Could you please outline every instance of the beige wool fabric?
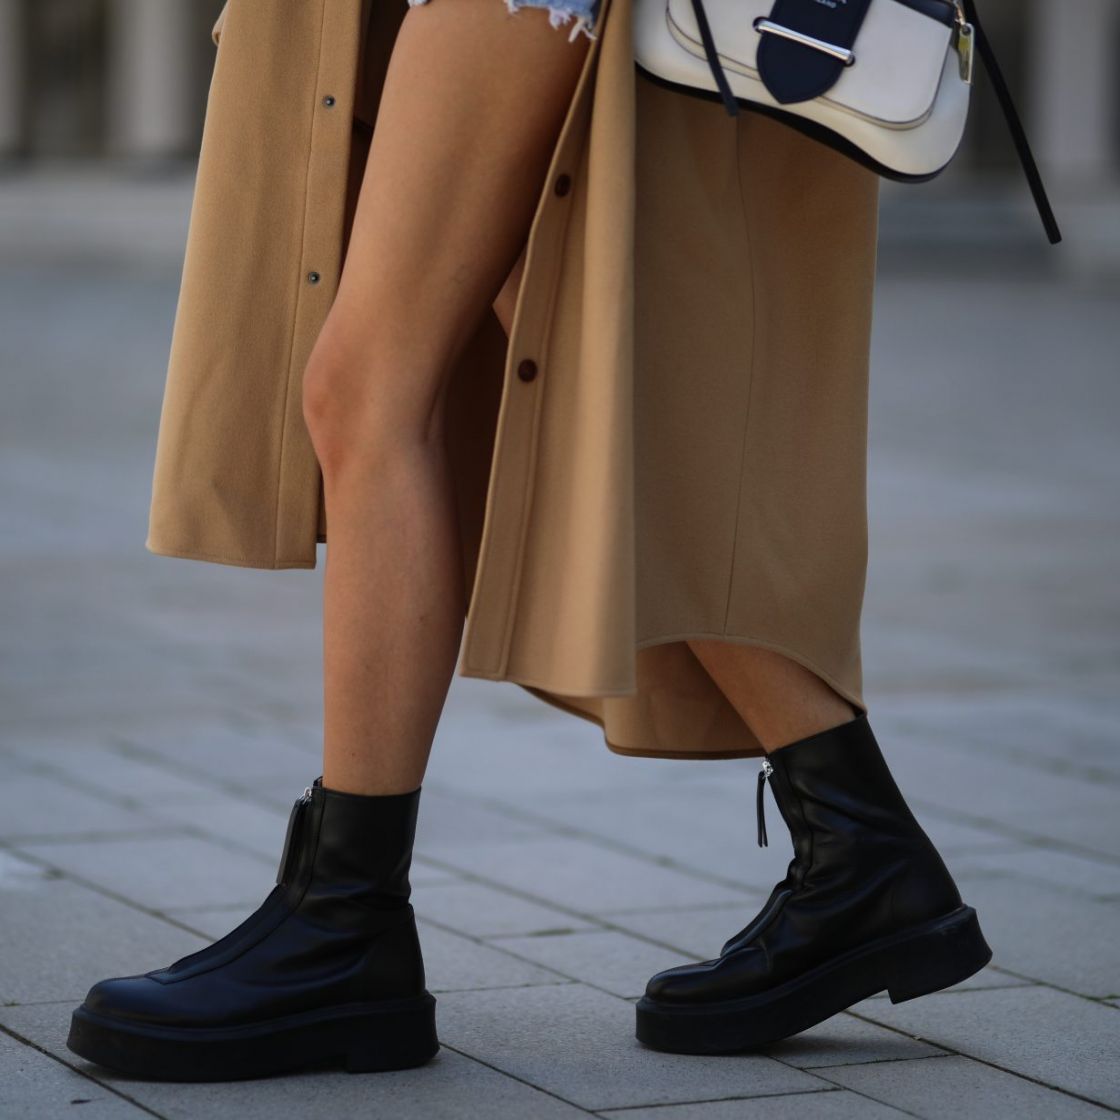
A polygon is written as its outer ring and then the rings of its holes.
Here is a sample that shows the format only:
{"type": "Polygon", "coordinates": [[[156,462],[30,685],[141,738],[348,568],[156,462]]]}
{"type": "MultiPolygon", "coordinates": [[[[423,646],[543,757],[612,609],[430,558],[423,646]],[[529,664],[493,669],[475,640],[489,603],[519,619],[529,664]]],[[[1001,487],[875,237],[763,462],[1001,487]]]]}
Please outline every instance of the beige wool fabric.
{"type": "MultiPolygon", "coordinates": [[[[448,419],[469,597],[458,674],[519,684],[541,700],[597,723],[614,752],[655,757],[758,757],[762,745],[700,666],[684,639],[703,636],[769,647],[814,670],[863,712],[860,625],[867,559],[867,392],[880,182],[874,173],[777,121],[664,89],[635,74],[630,0],[603,0],[597,30],[541,187],[510,339],[489,312],[454,370],[448,419]]],[[[384,74],[407,0],[229,0],[214,27],[215,57],[158,434],[147,547],[153,553],[259,568],[314,568],[317,542],[328,540],[320,471],[301,412],[301,374],[336,291],[384,74]]]]}

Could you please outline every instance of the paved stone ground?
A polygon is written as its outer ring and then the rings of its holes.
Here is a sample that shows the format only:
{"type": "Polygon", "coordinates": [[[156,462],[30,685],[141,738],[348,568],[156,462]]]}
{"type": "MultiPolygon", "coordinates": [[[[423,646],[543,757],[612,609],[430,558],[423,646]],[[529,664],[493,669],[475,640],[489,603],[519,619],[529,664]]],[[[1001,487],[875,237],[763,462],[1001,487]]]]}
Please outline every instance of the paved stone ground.
{"type": "Polygon", "coordinates": [[[895,1006],[882,994],[760,1054],[714,1059],[654,1054],[633,1040],[633,1003],[653,970],[709,955],[755,911],[790,856],[785,839],[759,850],[753,837],[755,764],[621,759],[603,747],[597,728],[545,706],[514,685],[456,678],[427,781],[413,881],[444,1049],[422,1070],[362,1077],[326,1072],[242,1084],[169,1086],[107,1075],[64,1049],[69,1013],[96,979],[154,968],[217,938],[257,905],[271,884],[291,801],[319,770],[321,572],[263,573],[152,556],[144,550],[149,480],[190,186],[188,176],[114,186],[67,176],[0,188],[0,361],[4,391],[0,422],[0,690],[0,1117],[298,1117],[325,1115],[650,1120],[1100,1117],[1120,1111],[1120,754],[1117,750],[1118,376],[1117,291],[1057,281],[1029,264],[993,274],[965,256],[948,272],[884,252],[875,327],[870,501],[873,538],[864,627],[867,687],[875,727],[904,791],[979,913],[995,959],[960,986],[895,1006]]]}

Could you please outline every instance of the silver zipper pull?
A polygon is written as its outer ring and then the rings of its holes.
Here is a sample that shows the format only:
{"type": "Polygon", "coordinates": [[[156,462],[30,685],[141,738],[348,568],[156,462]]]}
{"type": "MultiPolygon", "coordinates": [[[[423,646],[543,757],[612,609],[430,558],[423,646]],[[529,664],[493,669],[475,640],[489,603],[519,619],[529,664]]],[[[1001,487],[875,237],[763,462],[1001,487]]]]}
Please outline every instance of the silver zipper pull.
{"type": "Polygon", "coordinates": [[[959,55],[959,71],[961,79],[970,84],[972,83],[975,38],[973,25],[966,18],[962,0],[953,0],[956,11],[954,34],[952,44],[959,55]]]}
{"type": "Polygon", "coordinates": [[[294,801],[289,816],[285,838],[275,882],[279,885],[286,880],[289,870],[288,864],[292,854],[292,847],[299,821],[312,799],[312,787],[305,787],[304,793],[294,801]]]}
{"type": "Polygon", "coordinates": [[[756,812],[758,827],[758,846],[769,846],[765,827],[764,810],[764,786],[767,778],[771,775],[773,768],[768,758],[764,757],[758,777],[756,796],[756,812]]]}

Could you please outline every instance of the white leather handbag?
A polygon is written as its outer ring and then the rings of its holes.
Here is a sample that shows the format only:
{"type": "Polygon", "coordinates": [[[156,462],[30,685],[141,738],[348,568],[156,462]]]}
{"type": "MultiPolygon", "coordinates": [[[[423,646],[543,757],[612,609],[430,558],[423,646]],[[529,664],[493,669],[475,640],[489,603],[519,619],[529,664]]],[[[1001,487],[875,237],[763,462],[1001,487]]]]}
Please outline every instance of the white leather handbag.
{"type": "Polygon", "coordinates": [[[959,149],[968,114],[975,53],[979,53],[989,73],[1050,243],[1062,239],[1016,110],[972,0],[633,0],[634,57],[638,74],[677,91],[724,103],[729,115],[736,116],[740,106],[773,117],[826,144],[889,179],[921,183],[941,173],[959,149]]]}

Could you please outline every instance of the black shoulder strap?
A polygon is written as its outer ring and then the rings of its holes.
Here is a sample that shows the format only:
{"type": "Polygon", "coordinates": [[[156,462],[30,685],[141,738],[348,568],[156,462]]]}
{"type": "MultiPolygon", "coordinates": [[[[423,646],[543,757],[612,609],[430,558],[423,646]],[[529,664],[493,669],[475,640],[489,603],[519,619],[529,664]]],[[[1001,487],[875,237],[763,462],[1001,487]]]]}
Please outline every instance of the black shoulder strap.
{"type": "Polygon", "coordinates": [[[1026,176],[1038,211],[1051,245],[1061,241],[1061,235],[1016,109],[990,43],[979,20],[974,0],[963,0],[966,19],[973,25],[976,45],[990,77],[1018,154],[1021,165],[1026,176]]]}

